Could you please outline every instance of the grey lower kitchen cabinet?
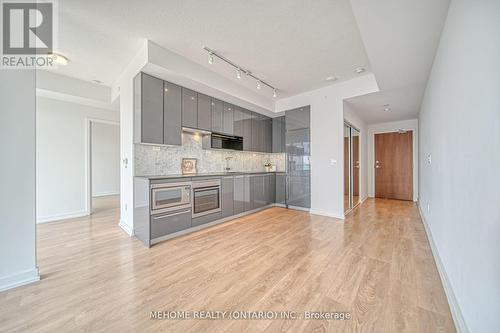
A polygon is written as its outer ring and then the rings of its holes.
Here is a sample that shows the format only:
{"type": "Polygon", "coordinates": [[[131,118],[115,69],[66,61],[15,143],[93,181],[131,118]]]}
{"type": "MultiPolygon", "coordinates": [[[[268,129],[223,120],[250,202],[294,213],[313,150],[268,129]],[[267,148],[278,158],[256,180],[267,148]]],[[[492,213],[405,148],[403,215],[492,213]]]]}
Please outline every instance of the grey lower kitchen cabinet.
{"type": "Polygon", "coordinates": [[[135,124],[136,128],[134,141],[137,143],[164,144],[164,131],[163,124],[164,120],[163,105],[163,81],[144,73],[139,73],[134,79],[134,102],[135,124]]]}
{"type": "Polygon", "coordinates": [[[277,117],[272,119],[272,152],[275,153],[284,153],[285,151],[285,118],[286,117],[282,116],[281,117],[277,117]]]}
{"type": "Polygon", "coordinates": [[[211,129],[213,132],[222,133],[223,131],[224,106],[224,103],[218,99],[212,98],[211,101],[211,110],[212,120],[211,129]]]}
{"type": "Polygon", "coordinates": [[[163,80],[163,144],[170,145],[181,145],[182,143],[181,109],[182,101],[182,91],[181,87],[163,80]]]}
{"type": "Polygon", "coordinates": [[[192,218],[191,224],[193,228],[194,227],[202,225],[208,223],[221,219],[221,212],[217,212],[219,213],[215,213],[202,216],[194,218],[192,218]]]}
{"type": "Polygon", "coordinates": [[[211,103],[211,97],[200,93],[198,93],[198,97],[197,102],[198,102],[197,109],[197,128],[203,130],[207,131],[211,131],[212,124],[211,103]]]}
{"type": "Polygon", "coordinates": [[[271,204],[276,202],[276,177],[274,173],[270,173],[272,174],[268,174],[268,179],[269,177],[268,184],[269,185],[268,188],[267,192],[268,194],[268,204],[271,204]]]}
{"type": "Polygon", "coordinates": [[[252,133],[252,124],[253,114],[251,111],[247,110],[242,110],[243,116],[243,150],[246,151],[251,151],[253,146],[252,133]]]}
{"type": "Polygon", "coordinates": [[[244,207],[245,211],[249,211],[253,209],[254,203],[253,204],[254,198],[254,192],[253,175],[245,175],[244,178],[244,207]]]}
{"type": "Polygon", "coordinates": [[[222,132],[225,134],[232,135],[234,134],[234,107],[232,104],[226,103],[224,101],[223,122],[223,128],[222,132]]]}
{"type": "Polygon", "coordinates": [[[286,179],[286,175],[283,173],[277,173],[275,176],[275,203],[284,205],[285,204],[286,204],[285,198],[286,192],[285,194],[286,179]]]}
{"type": "Polygon", "coordinates": [[[221,180],[221,214],[222,218],[230,217],[230,216],[234,215],[234,176],[224,176],[221,180]]]}
{"type": "Polygon", "coordinates": [[[177,211],[164,214],[151,215],[151,221],[150,223],[151,227],[150,231],[151,235],[151,241],[161,237],[190,228],[191,226],[191,209],[185,209],[183,210],[177,211]]]}
{"type": "Polygon", "coordinates": [[[257,209],[265,206],[267,202],[267,196],[265,192],[265,182],[267,178],[266,175],[262,174],[259,174],[255,175],[251,175],[251,185],[253,188],[253,206],[252,204],[253,209],[257,209]]]}
{"type": "Polygon", "coordinates": [[[245,212],[245,176],[243,175],[237,175],[239,176],[234,176],[233,191],[233,211],[235,215],[245,212]]]}
{"type": "Polygon", "coordinates": [[[198,128],[198,94],[194,91],[186,88],[182,88],[182,126],[192,128],[198,128]]]}

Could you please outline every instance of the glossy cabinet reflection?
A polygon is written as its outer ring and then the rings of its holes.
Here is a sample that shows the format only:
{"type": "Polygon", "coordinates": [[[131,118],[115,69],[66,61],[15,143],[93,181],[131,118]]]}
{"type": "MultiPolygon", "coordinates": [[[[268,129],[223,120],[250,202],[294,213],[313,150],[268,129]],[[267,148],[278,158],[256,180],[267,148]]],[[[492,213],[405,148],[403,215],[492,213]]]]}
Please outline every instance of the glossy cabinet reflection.
{"type": "Polygon", "coordinates": [[[311,204],[310,183],[310,108],[308,106],[288,111],[285,114],[285,129],[287,180],[286,192],[287,194],[287,205],[292,206],[306,208],[310,208],[311,204]]]}

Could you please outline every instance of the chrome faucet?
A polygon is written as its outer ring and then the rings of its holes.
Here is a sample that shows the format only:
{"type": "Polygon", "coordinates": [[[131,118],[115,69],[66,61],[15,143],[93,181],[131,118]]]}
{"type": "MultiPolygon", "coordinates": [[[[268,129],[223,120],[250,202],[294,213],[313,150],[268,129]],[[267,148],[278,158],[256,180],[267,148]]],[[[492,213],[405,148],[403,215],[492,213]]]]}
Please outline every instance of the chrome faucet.
{"type": "Polygon", "coordinates": [[[229,160],[233,159],[232,158],[232,156],[229,156],[225,158],[226,163],[225,170],[227,172],[231,170],[231,168],[229,166],[229,160]]]}

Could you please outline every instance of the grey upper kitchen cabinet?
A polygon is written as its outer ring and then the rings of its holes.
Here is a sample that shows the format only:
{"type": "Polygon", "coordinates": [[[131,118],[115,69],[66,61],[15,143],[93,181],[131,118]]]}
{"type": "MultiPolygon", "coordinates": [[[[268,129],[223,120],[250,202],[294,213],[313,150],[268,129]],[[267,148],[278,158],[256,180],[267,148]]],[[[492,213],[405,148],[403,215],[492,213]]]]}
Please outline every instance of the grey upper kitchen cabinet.
{"type": "Polygon", "coordinates": [[[244,115],[243,111],[240,107],[234,106],[234,111],[233,132],[234,136],[244,137],[244,115]]]}
{"type": "Polygon", "coordinates": [[[238,176],[234,176],[233,193],[233,211],[235,215],[245,212],[245,176],[243,175],[236,175],[238,176]]]}
{"type": "Polygon", "coordinates": [[[221,202],[222,218],[228,217],[234,215],[234,176],[226,176],[221,178],[221,183],[222,191],[221,202]]]}
{"type": "Polygon", "coordinates": [[[232,104],[226,103],[224,101],[223,122],[223,129],[222,131],[224,134],[233,135],[234,131],[234,107],[232,104]]]}
{"type": "Polygon", "coordinates": [[[263,122],[263,129],[264,133],[263,138],[264,139],[262,147],[261,147],[263,152],[266,152],[271,153],[272,151],[272,118],[266,117],[264,117],[263,122]]]}
{"type": "Polygon", "coordinates": [[[252,137],[252,124],[253,114],[251,111],[247,110],[243,110],[243,118],[244,116],[243,123],[243,150],[246,151],[251,151],[253,146],[251,145],[253,144],[252,137]]]}
{"type": "Polygon", "coordinates": [[[211,131],[212,125],[211,102],[211,97],[200,93],[198,93],[197,103],[198,101],[197,110],[197,128],[202,130],[211,131]]]}
{"type": "Polygon", "coordinates": [[[261,124],[259,114],[255,113],[252,114],[251,123],[251,145],[250,150],[253,151],[258,152],[260,147],[260,142],[261,140],[259,138],[261,134],[261,124]]]}
{"type": "Polygon", "coordinates": [[[214,98],[212,98],[211,101],[211,113],[212,117],[211,130],[218,133],[223,133],[223,129],[224,107],[224,103],[221,101],[214,98]]]}
{"type": "Polygon", "coordinates": [[[197,92],[191,90],[186,88],[182,88],[182,126],[192,128],[198,128],[198,96],[197,92]]]}
{"type": "Polygon", "coordinates": [[[182,91],[181,87],[163,80],[163,144],[172,145],[181,145],[182,143],[181,109],[182,101],[182,91]]]}
{"type": "Polygon", "coordinates": [[[285,118],[286,117],[282,116],[281,117],[277,117],[272,119],[272,152],[275,153],[284,153],[285,151],[285,118]]]}
{"type": "Polygon", "coordinates": [[[135,122],[136,127],[135,134],[135,142],[139,143],[164,144],[164,129],[163,125],[164,121],[163,102],[163,81],[144,73],[139,73],[134,79],[134,107],[135,119],[140,120],[135,122]]]}

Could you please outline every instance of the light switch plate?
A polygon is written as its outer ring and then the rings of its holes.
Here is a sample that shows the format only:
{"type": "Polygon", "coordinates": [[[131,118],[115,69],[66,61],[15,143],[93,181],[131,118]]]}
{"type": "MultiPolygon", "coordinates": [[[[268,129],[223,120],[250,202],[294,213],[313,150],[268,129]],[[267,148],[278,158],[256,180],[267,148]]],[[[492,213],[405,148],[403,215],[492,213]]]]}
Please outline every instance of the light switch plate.
{"type": "Polygon", "coordinates": [[[337,164],[337,160],[335,159],[330,159],[330,165],[333,166],[337,164]]]}

